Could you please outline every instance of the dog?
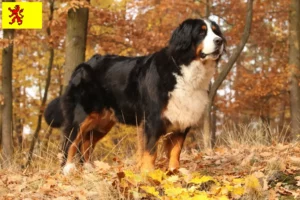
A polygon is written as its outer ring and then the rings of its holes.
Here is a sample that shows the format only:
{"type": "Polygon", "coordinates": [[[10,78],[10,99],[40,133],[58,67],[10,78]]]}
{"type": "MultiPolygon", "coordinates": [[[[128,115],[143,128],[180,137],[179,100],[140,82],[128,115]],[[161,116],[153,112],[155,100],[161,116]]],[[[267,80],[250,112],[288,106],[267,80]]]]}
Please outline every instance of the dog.
{"type": "Polygon", "coordinates": [[[172,171],[180,167],[180,155],[183,144],[189,129],[199,123],[208,101],[208,86],[213,76],[218,62],[225,49],[226,41],[219,27],[215,22],[205,19],[187,19],[174,30],[167,46],[161,50],[147,56],[131,57],[112,55],[96,55],[87,62],[81,64],[73,71],[69,84],[61,98],[55,100],[57,110],[48,116],[48,122],[52,121],[52,124],[63,126],[67,141],[64,150],[67,160],[63,170],[67,175],[74,167],[73,158],[78,148],[83,155],[84,161],[88,163],[92,149],[99,140],[104,137],[117,122],[135,126],[143,133],[143,143],[141,157],[139,161],[141,171],[150,171],[154,169],[156,156],[156,145],[159,138],[167,133],[167,139],[164,144],[169,161],[168,168],[172,171]],[[62,113],[63,119],[59,123],[54,117],[62,113]]]}

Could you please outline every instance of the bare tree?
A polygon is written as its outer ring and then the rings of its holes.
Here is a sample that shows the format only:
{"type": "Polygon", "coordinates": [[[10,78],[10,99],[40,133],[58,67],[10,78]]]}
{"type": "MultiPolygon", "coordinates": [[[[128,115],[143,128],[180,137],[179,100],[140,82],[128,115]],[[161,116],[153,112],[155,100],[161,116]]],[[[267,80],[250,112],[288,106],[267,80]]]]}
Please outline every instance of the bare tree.
{"type": "Polygon", "coordinates": [[[0,144],[2,144],[2,111],[3,113],[2,109],[3,110],[4,101],[4,97],[2,91],[2,86],[1,84],[0,97],[0,144]]]}
{"type": "Polygon", "coordinates": [[[87,35],[88,13],[88,8],[81,8],[77,9],[71,9],[68,11],[67,24],[66,50],[65,59],[66,59],[65,63],[64,72],[64,84],[63,82],[64,87],[67,86],[72,73],[76,66],[85,61],[86,39],[87,35]]]}
{"type": "MultiPolygon", "coordinates": [[[[13,129],[15,133],[15,136],[17,140],[18,144],[18,150],[21,151],[22,151],[23,145],[23,122],[24,122],[23,118],[18,115],[17,113],[18,112],[14,112],[13,117],[13,129]]],[[[14,90],[14,109],[16,109],[16,111],[18,111],[21,109],[21,87],[19,83],[16,83],[17,81],[15,82],[13,92],[14,90]]]]}
{"type": "MultiPolygon", "coordinates": [[[[48,94],[48,90],[50,85],[51,77],[51,73],[53,65],[54,55],[54,49],[51,45],[49,48],[49,54],[50,54],[49,58],[47,72],[47,76],[44,91],[40,108],[38,116],[37,126],[34,133],[32,142],[31,143],[28,158],[26,164],[26,166],[29,166],[31,162],[34,148],[35,146],[36,141],[38,138],[39,133],[41,128],[41,124],[43,116],[44,109],[46,104],[48,94]]],[[[54,0],[49,0],[50,6],[50,10],[49,21],[51,22],[53,18],[54,6],[54,0]]],[[[51,28],[49,27],[47,27],[47,35],[50,36],[51,36],[51,28]]]]}
{"type": "MultiPolygon", "coordinates": [[[[68,11],[67,22],[67,29],[66,46],[65,63],[64,70],[63,91],[68,84],[69,80],[74,69],[81,63],[85,61],[86,40],[87,36],[88,14],[88,8],[82,7],[77,9],[71,9],[68,11]]],[[[62,134],[62,151],[67,152],[72,140],[75,136],[75,131],[70,132],[68,138],[65,138],[65,134],[62,134]]],[[[91,2],[88,0],[87,3],[91,2]]]]}
{"type": "Polygon", "coordinates": [[[290,82],[291,80],[290,93],[291,125],[292,131],[289,139],[293,139],[297,136],[295,135],[300,133],[300,89],[299,85],[300,61],[300,52],[299,48],[300,42],[300,21],[299,23],[300,15],[300,0],[291,0],[290,18],[289,47],[289,65],[291,68],[291,73],[290,82]]]}
{"type": "Polygon", "coordinates": [[[236,49],[233,53],[228,62],[223,68],[223,69],[214,82],[211,87],[209,93],[209,102],[207,106],[206,112],[204,115],[205,118],[204,123],[203,136],[204,144],[204,148],[211,148],[212,146],[215,142],[215,133],[216,132],[212,133],[211,122],[211,109],[218,89],[221,85],[224,80],[237,60],[249,38],[251,30],[252,19],[253,13],[253,0],[248,0],[247,3],[247,11],[244,31],[240,42],[236,49]]]}
{"type": "MultiPolygon", "coordinates": [[[[12,74],[13,52],[13,42],[11,42],[8,47],[4,48],[2,51],[2,84],[4,103],[2,111],[2,148],[3,165],[4,167],[8,167],[11,163],[11,162],[13,155],[13,151],[12,128],[12,74]]],[[[4,39],[8,39],[12,41],[14,37],[14,30],[3,30],[3,35],[4,39]]]]}

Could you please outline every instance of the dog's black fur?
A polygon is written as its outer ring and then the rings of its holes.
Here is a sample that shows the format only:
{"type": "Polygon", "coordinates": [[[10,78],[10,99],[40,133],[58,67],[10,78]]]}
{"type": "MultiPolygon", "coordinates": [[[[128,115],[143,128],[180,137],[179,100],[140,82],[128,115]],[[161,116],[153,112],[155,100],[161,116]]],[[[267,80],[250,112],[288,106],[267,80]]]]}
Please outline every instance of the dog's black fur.
{"type": "MultiPolygon", "coordinates": [[[[66,135],[66,141],[64,147],[65,157],[70,144],[76,136],[80,123],[92,112],[100,112],[104,109],[113,109],[118,122],[136,126],[145,121],[145,136],[146,140],[145,149],[152,154],[155,152],[155,145],[157,141],[166,131],[171,122],[162,116],[163,111],[167,107],[169,99],[169,93],[174,90],[176,83],[176,78],[174,74],[179,76],[182,74],[181,67],[183,65],[188,66],[192,61],[200,59],[202,55],[197,55],[196,50],[203,40],[205,36],[205,30],[200,27],[205,26],[204,20],[190,19],[183,22],[173,33],[168,46],[150,55],[138,57],[127,57],[111,55],[102,56],[98,55],[93,56],[90,60],[85,63],[80,64],[74,71],[65,92],[62,97],[57,98],[51,102],[46,110],[45,115],[47,123],[54,127],[58,127],[63,124],[63,130],[66,135]]],[[[225,40],[218,26],[212,22],[215,27],[214,33],[225,40]]],[[[190,127],[186,127],[186,130],[182,132],[185,138],[187,131],[190,127]]]]}

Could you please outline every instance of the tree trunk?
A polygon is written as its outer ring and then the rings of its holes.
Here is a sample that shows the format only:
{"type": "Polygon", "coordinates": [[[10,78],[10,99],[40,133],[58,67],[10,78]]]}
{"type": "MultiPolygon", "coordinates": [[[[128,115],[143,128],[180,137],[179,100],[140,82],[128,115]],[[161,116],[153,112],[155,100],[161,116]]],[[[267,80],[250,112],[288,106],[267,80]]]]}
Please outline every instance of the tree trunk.
{"type": "Polygon", "coordinates": [[[15,131],[17,139],[18,149],[21,152],[23,149],[23,119],[19,118],[15,116],[15,123],[14,121],[15,127],[15,131]]]}
{"type": "Polygon", "coordinates": [[[65,88],[67,86],[73,71],[79,64],[85,61],[86,39],[87,34],[88,16],[88,8],[80,8],[75,10],[71,9],[68,11],[67,24],[66,50],[66,55],[65,57],[66,59],[64,71],[64,82],[63,84],[65,88]]]}
{"type": "Polygon", "coordinates": [[[300,27],[299,23],[300,15],[300,1],[298,0],[292,0],[291,4],[290,17],[289,50],[289,65],[291,68],[291,82],[290,91],[291,125],[291,134],[289,138],[289,139],[293,139],[297,137],[295,136],[300,133],[300,90],[298,81],[299,81],[298,77],[300,72],[300,52],[299,47],[300,41],[300,27]]]}
{"type": "MultiPolygon", "coordinates": [[[[13,155],[13,151],[12,128],[12,73],[13,51],[13,43],[11,42],[8,47],[4,48],[2,51],[2,87],[3,91],[4,103],[2,113],[2,148],[3,166],[5,167],[9,167],[11,163],[13,155]]],[[[14,30],[3,30],[3,35],[5,40],[6,39],[13,40],[14,36],[14,30]]]]}
{"type": "Polygon", "coordinates": [[[211,115],[210,108],[207,106],[204,112],[203,119],[203,148],[206,149],[211,149],[212,147],[212,143],[211,120],[211,115]]]}
{"type": "MultiPolygon", "coordinates": [[[[14,111],[13,119],[14,123],[13,124],[14,126],[15,136],[17,140],[18,148],[19,151],[22,151],[23,147],[23,134],[22,136],[23,130],[23,119],[15,112],[14,111]]],[[[14,84],[19,86],[15,86],[14,91],[14,109],[15,111],[19,111],[21,108],[21,91],[20,82],[19,84],[18,82],[14,84]]]]}
{"type": "MultiPolygon", "coordinates": [[[[47,71],[47,76],[45,86],[45,88],[42,100],[38,117],[37,125],[36,129],[34,133],[33,139],[31,143],[27,161],[25,166],[29,166],[31,162],[34,149],[36,141],[38,138],[39,132],[41,128],[41,124],[43,116],[44,109],[46,104],[48,94],[48,90],[50,85],[51,77],[51,73],[53,64],[54,56],[54,49],[51,45],[49,48],[49,53],[50,53],[48,66],[47,71]]],[[[49,1],[50,5],[50,11],[49,22],[51,22],[53,18],[54,6],[54,0],[50,0],[52,1],[49,1]]],[[[51,30],[49,26],[47,29],[47,35],[50,36],[51,36],[51,30]]]]}
{"type": "Polygon", "coordinates": [[[206,4],[205,15],[206,18],[209,18],[210,14],[211,7],[210,0],[206,0],[206,4]]]}
{"type": "Polygon", "coordinates": [[[2,85],[1,83],[0,98],[0,144],[2,144],[2,117],[3,109],[4,101],[4,97],[2,91],[2,85]]]}
{"type": "Polygon", "coordinates": [[[45,136],[43,140],[42,147],[43,148],[42,155],[46,155],[48,154],[48,150],[50,137],[52,135],[53,129],[54,128],[49,127],[49,129],[47,131],[45,136]]]}
{"type": "Polygon", "coordinates": [[[211,146],[214,147],[216,143],[216,134],[217,126],[216,128],[217,120],[217,116],[216,114],[217,110],[217,106],[212,106],[211,117],[211,124],[210,122],[211,128],[211,146]]]}
{"type": "MultiPolygon", "coordinates": [[[[88,12],[89,12],[88,8],[80,8],[78,9],[71,9],[68,11],[67,22],[67,26],[66,49],[65,59],[66,58],[64,69],[63,90],[63,93],[69,82],[72,73],[75,68],[81,63],[85,61],[86,41],[87,36],[88,20],[88,12]]],[[[62,150],[66,153],[72,141],[68,138],[65,138],[65,134],[61,134],[62,150]]],[[[86,2],[90,2],[89,0],[86,2]]]]}
{"type": "Polygon", "coordinates": [[[242,38],[240,43],[237,47],[235,51],[234,51],[227,64],[223,69],[211,87],[209,94],[209,101],[207,107],[206,112],[204,116],[209,118],[210,119],[206,119],[206,124],[207,122],[206,128],[204,128],[204,147],[210,147],[216,142],[211,140],[216,136],[212,136],[211,127],[211,110],[214,99],[218,89],[221,85],[230,71],[233,66],[241,53],[250,35],[252,21],[253,7],[253,0],[248,0],[247,3],[247,10],[245,26],[242,38]]]}
{"type": "Polygon", "coordinates": [[[278,109],[278,113],[280,113],[278,119],[279,117],[278,124],[278,130],[280,133],[283,129],[285,124],[284,125],[285,121],[285,116],[286,102],[283,96],[282,98],[282,102],[281,102],[279,107],[278,109]]]}
{"type": "MultiPolygon", "coordinates": [[[[210,142],[212,137],[211,136],[211,119],[210,112],[208,108],[209,107],[206,107],[203,116],[203,148],[206,149],[212,149],[211,142],[210,142]]],[[[210,14],[210,0],[206,0],[205,14],[205,18],[209,18],[210,14]]],[[[210,90],[211,84],[211,83],[210,83],[209,88],[210,90]]]]}

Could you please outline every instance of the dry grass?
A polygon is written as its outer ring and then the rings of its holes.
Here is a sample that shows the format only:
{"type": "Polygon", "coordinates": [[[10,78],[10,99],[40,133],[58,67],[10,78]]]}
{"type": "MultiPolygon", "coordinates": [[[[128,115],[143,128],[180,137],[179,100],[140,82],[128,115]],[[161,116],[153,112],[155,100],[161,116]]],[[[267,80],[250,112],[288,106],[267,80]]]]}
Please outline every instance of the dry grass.
{"type": "Polygon", "coordinates": [[[253,145],[251,146],[260,145],[270,145],[276,143],[284,143],[288,141],[288,135],[290,131],[289,125],[285,125],[281,130],[272,128],[270,126],[260,122],[253,122],[249,124],[233,124],[233,123],[222,125],[222,129],[217,137],[217,141],[216,142],[217,146],[222,145],[233,146],[242,144],[245,145],[253,145]]]}
{"type": "MultiPolygon", "coordinates": [[[[130,199],[128,191],[118,187],[118,173],[124,170],[135,170],[135,162],[134,158],[136,146],[135,138],[136,134],[135,129],[131,129],[125,128],[125,132],[120,126],[96,147],[93,160],[105,161],[106,163],[98,162],[93,172],[79,167],[76,173],[67,177],[61,175],[60,170],[60,150],[57,139],[48,141],[47,146],[43,146],[44,142],[37,146],[34,152],[32,165],[27,168],[23,168],[27,158],[27,151],[16,152],[10,169],[0,169],[0,199],[23,199],[27,198],[38,199],[130,199]]],[[[243,177],[252,174],[258,171],[264,174],[260,177],[262,189],[268,180],[274,189],[260,190],[248,188],[249,191],[243,196],[243,199],[259,199],[266,198],[275,193],[277,197],[281,195],[279,191],[282,186],[275,186],[279,182],[284,183],[285,179],[300,175],[300,171],[295,170],[297,166],[297,155],[294,155],[300,145],[299,143],[282,144],[281,142],[285,140],[282,132],[271,131],[267,126],[261,125],[257,126],[248,125],[225,126],[221,133],[217,138],[217,147],[212,151],[201,151],[187,148],[190,146],[195,147],[195,140],[186,141],[185,148],[182,154],[182,166],[191,171],[195,171],[215,177],[224,177],[218,181],[222,182],[230,174],[243,177]],[[289,169],[298,174],[288,175],[289,169]],[[290,159],[296,160],[292,165],[290,159]]]]}

